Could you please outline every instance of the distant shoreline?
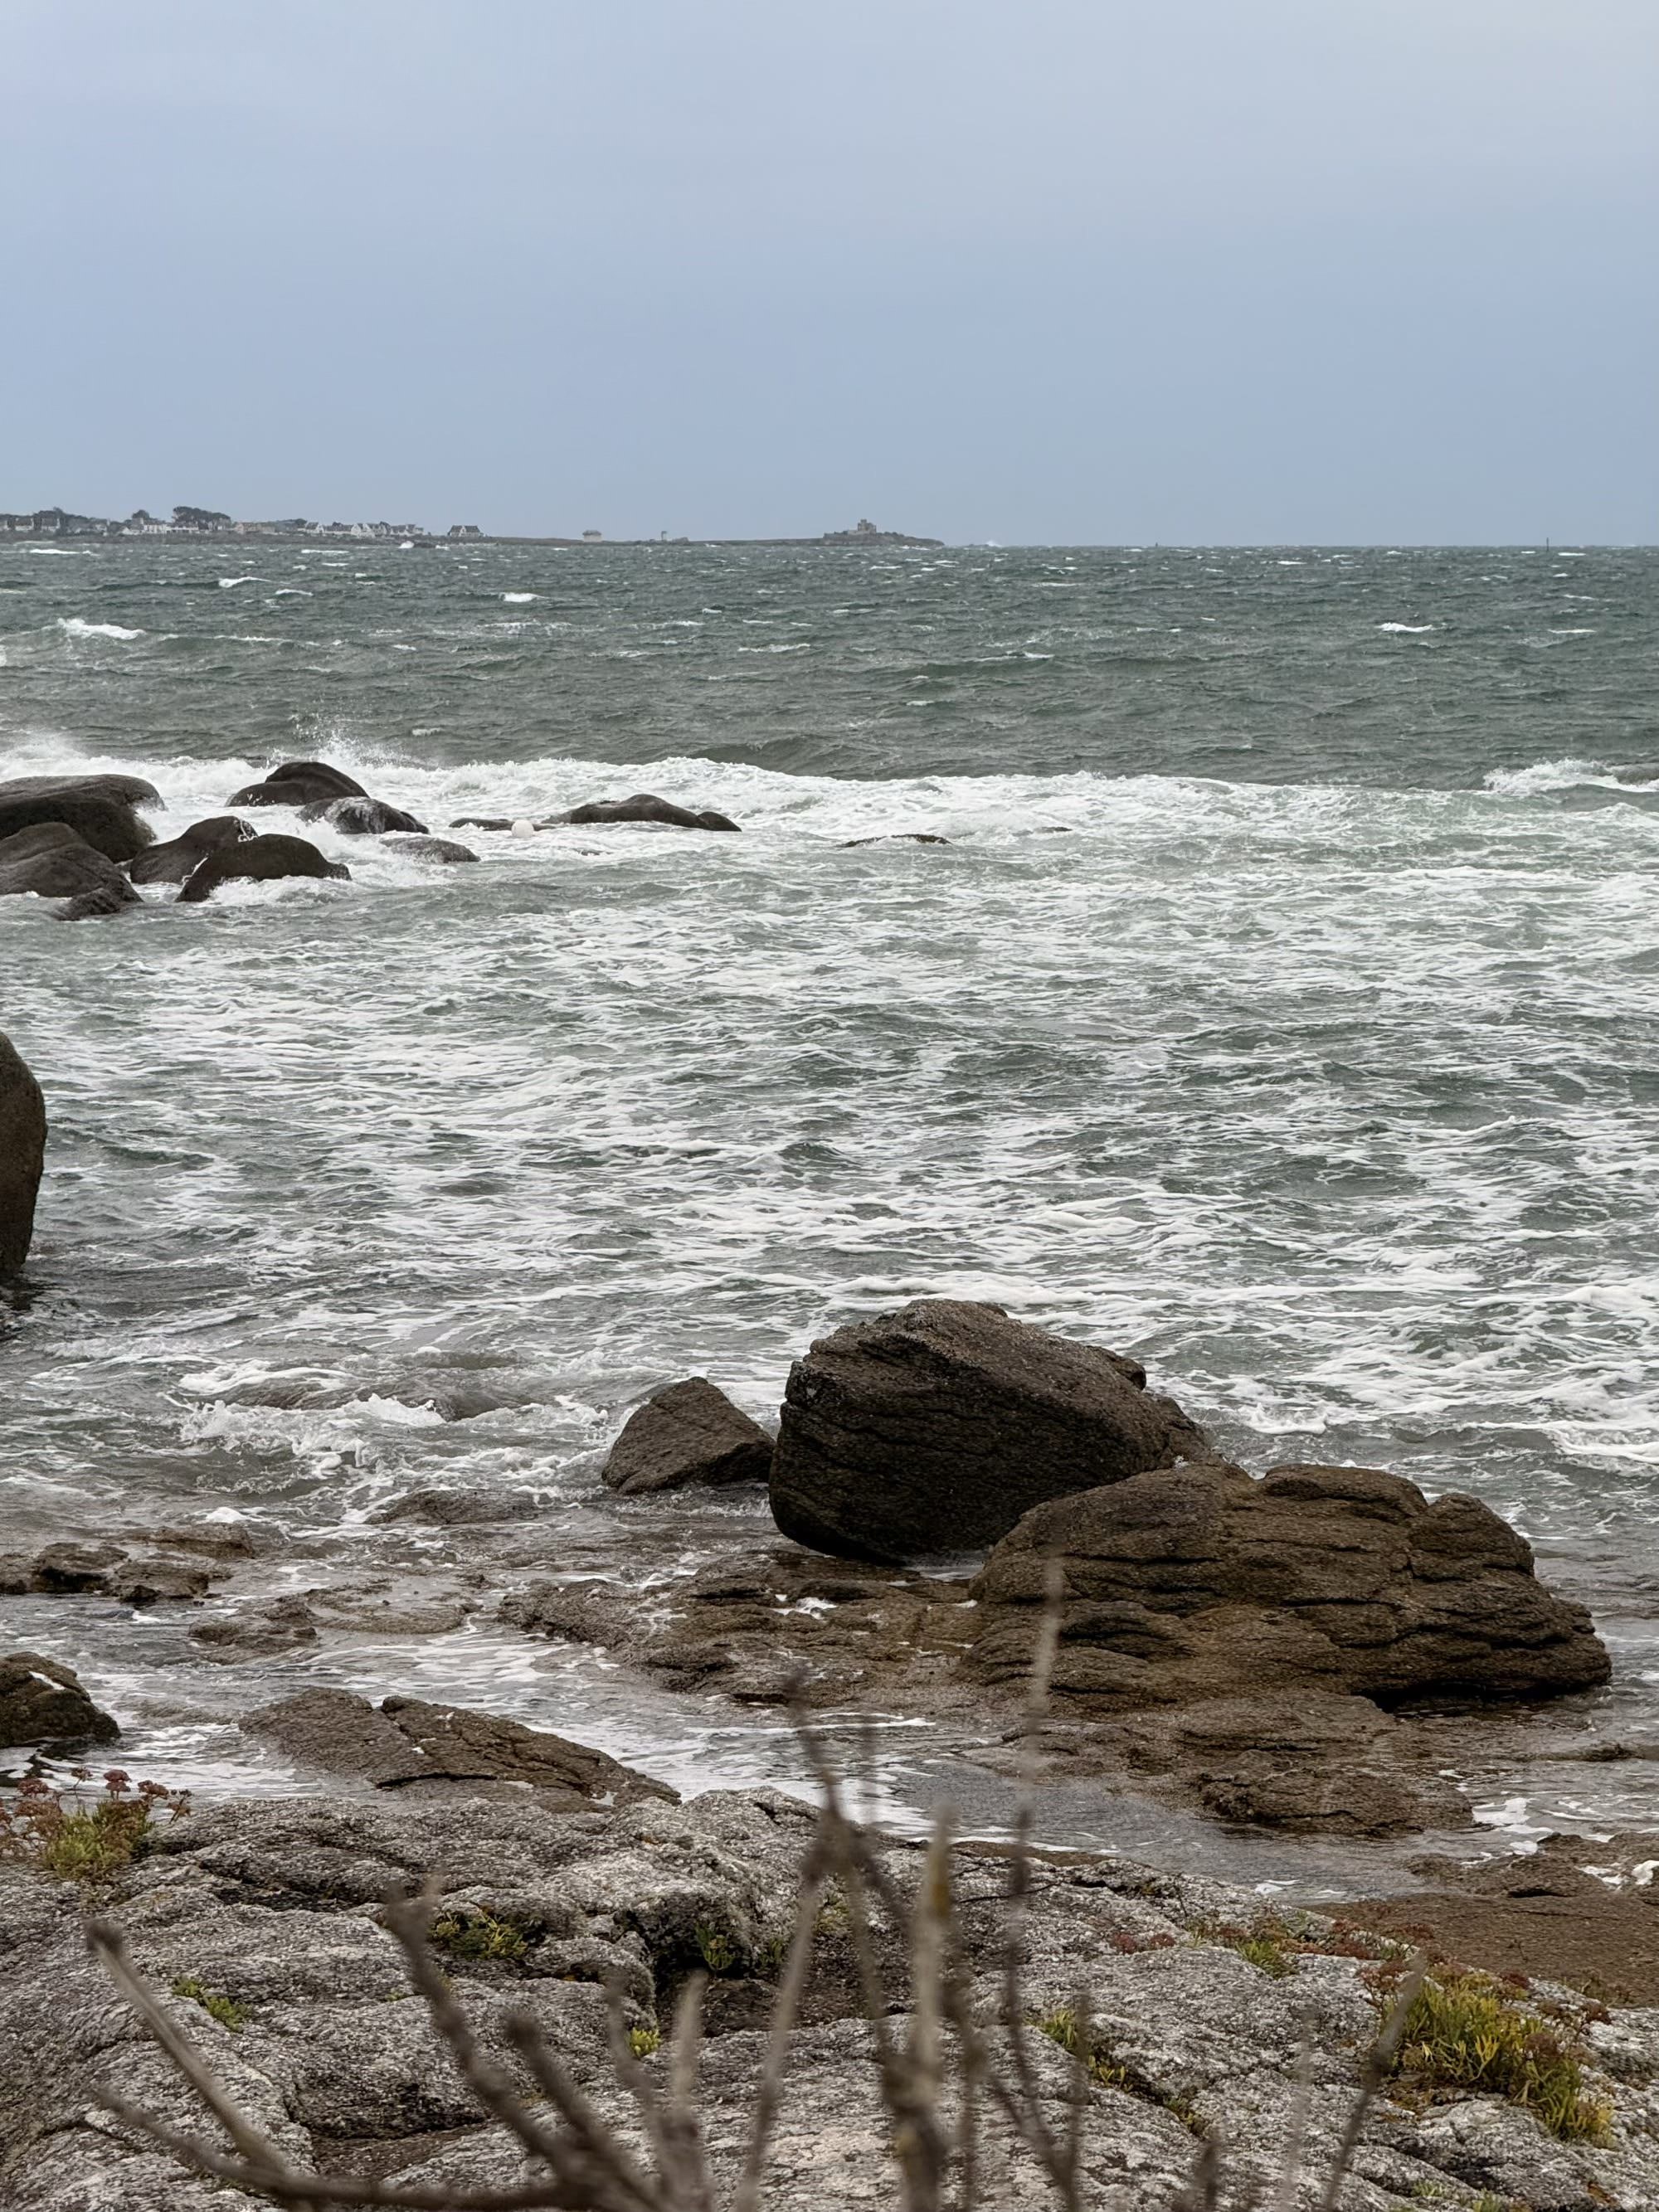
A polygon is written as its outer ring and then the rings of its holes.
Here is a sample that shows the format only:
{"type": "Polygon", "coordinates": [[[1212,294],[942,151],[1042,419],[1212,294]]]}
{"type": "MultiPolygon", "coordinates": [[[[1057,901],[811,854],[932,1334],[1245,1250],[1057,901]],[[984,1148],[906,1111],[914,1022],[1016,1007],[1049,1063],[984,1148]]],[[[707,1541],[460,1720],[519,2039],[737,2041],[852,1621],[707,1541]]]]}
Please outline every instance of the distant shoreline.
{"type": "Polygon", "coordinates": [[[727,538],[671,537],[606,538],[602,532],[537,536],[485,532],[477,525],[454,525],[444,532],[382,521],[319,524],[299,518],[271,521],[239,521],[218,511],[179,507],[167,521],[140,510],[123,521],[50,507],[23,513],[0,513],[0,544],[57,543],[67,539],[104,544],[208,543],[230,547],[265,544],[354,546],[396,544],[399,550],[484,544],[543,545],[585,550],[609,545],[696,547],[942,547],[944,540],[879,528],[866,519],[851,529],[824,532],[811,538],[771,537],[727,538]]]}

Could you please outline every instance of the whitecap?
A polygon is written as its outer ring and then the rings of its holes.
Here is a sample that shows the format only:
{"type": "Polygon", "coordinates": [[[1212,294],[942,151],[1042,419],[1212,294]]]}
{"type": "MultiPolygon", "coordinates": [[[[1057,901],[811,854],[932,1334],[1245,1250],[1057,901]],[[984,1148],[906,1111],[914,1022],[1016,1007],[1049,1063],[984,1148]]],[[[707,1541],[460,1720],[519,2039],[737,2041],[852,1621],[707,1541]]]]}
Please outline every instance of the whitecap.
{"type": "Polygon", "coordinates": [[[234,588],[240,585],[262,580],[255,575],[239,575],[217,579],[219,588],[234,588]]]}
{"type": "Polygon", "coordinates": [[[141,629],[123,627],[116,624],[93,623],[78,617],[58,617],[57,626],[69,636],[76,637],[100,636],[122,641],[134,640],[146,634],[141,629]]]}
{"type": "Polygon", "coordinates": [[[1416,625],[1398,622],[1386,622],[1376,625],[1379,630],[1385,633],[1418,635],[1431,633],[1436,625],[1427,623],[1416,625]]]}
{"type": "Polygon", "coordinates": [[[1609,774],[1605,763],[1574,756],[1538,762],[1517,769],[1492,769],[1485,777],[1485,787],[1496,794],[1522,797],[1606,781],[1609,774]]]}
{"type": "Polygon", "coordinates": [[[505,592],[501,596],[505,604],[528,604],[537,599],[540,595],[532,592],[505,592]]]}

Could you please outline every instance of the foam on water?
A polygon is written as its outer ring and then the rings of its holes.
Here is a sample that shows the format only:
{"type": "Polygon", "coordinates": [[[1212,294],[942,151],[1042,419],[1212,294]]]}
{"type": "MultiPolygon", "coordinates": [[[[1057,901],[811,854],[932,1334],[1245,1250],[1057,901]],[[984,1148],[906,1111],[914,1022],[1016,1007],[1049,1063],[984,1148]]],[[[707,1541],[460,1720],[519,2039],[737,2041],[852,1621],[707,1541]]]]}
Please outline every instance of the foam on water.
{"type": "MultiPolygon", "coordinates": [[[[140,769],[162,791],[161,835],[224,805],[276,757],[321,757],[441,834],[462,814],[533,820],[646,789],[732,815],[741,836],[569,825],[520,836],[458,830],[479,866],[439,867],[281,808],[259,828],[313,839],[351,881],[228,886],[213,902],[66,930],[37,901],[0,902],[6,1026],[49,1084],[55,1136],[33,1275],[1,1356],[19,1443],[4,1547],[184,1510],[234,1510],[289,1544],[374,1548],[376,1507],[427,1484],[532,1486],[590,1557],[633,1565],[639,1532],[678,1527],[676,1504],[619,1507],[598,1489],[599,1451],[643,1392],[677,1375],[708,1372],[754,1413],[775,1409],[791,1357],[826,1326],[927,1293],[991,1298],[1060,1329],[1133,1351],[1256,1467],[1298,1456],[1390,1466],[1489,1500],[1602,1617],[1620,1662],[1613,1707],[1638,1734],[1659,1717],[1652,1471],[1659,1464],[1659,1296],[1648,1166],[1659,1131],[1652,751],[1565,725],[1520,756],[1374,781],[1373,750],[1243,782],[1285,761],[1267,724],[1220,723],[1164,750],[1098,731],[1075,702],[1079,629],[1212,656],[1169,679],[1279,696],[1234,570],[1159,569],[1158,586],[1200,647],[1104,604],[1046,627],[1025,605],[951,635],[947,591],[901,568],[890,605],[867,568],[807,607],[777,562],[676,570],[623,623],[585,597],[598,570],[477,556],[445,563],[447,594],[422,615],[308,561],[324,610],[283,598],[280,617],[346,641],[238,645],[186,565],[165,618],[134,591],[113,604],[151,624],[122,653],[31,648],[1,732],[6,774],[140,769]],[[473,722],[525,669],[627,687],[575,732],[473,722]],[[682,640],[657,675],[651,741],[629,750],[634,685],[612,651],[682,640]],[[957,765],[892,734],[917,677],[937,696],[957,765]],[[481,597],[538,592],[548,621],[472,641],[481,597]],[[838,653],[894,685],[865,723],[834,690],[838,653]],[[180,704],[140,745],[126,703],[164,679],[180,704]],[[755,738],[740,687],[753,679],[779,728],[755,738]],[[191,729],[198,688],[246,708],[191,729]],[[744,654],[768,623],[813,650],[744,654]],[[333,672],[301,708],[301,656],[333,672]]],[[[489,1703],[493,1668],[523,1667],[536,1713],[676,1773],[777,1772],[777,1741],[651,1698],[630,1723],[623,1689],[562,1650],[484,1632],[211,1678],[251,1703],[320,1668],[404,1689],[447,1667],[489,1703]]],[[[1308,570],[1261,589],[1338,595],[1317,618],[1341,683],[1436,684],[1470,629],[1473,583],[1308,570]],[[1399,656],[1371,634],[1401,597],[1438,613],[1465,592],[1433,655],[1399,656]]],[[[140,1724],[175,1730],[188,1646],[61,1607],[40,1617],[70,1660],[126,1669],[140,1724]]],[[[1576,1769],[1571,1787],[1486,1788],[1482,1802],[1523,1798],[1523,1822],[1593,1817],[1630,1775],[1576,1769]]],[[[892,1784],[920,1804],[928,1762],[963,1746],[905,1752],[892,1784]]],[[[1086,713],[1106,722],[1134,678],[1103,678],[1086,713]]],[[[248,1761],[205,1729],[189,1759],[248,1761]]],[[[689,1520],[678,1571],[690,1572],[705,1525],[689,1520]]]]}

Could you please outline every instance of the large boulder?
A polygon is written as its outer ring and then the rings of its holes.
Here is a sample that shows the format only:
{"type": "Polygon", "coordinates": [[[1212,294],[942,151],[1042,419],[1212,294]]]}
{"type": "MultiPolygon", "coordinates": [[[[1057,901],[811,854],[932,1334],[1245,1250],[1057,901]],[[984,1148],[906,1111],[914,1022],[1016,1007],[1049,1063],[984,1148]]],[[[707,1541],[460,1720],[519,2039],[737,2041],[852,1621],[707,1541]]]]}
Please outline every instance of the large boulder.
{"type": "Polygon", "coordinates": [[[268,772],[266,776],[232,794],[228,805],[286,805],[298,809],[313,802],[354,796],[367,796],[362,787],[349,775],[325,763],[292,760],[280,764],[268,772]]]}
{"type": "Polygon", "coordinates": [[[219,848],[209,853],[192,872],[178,894],[180,903],[205,901],[220,884],[231,880],[270,880],[291,877],[349,878],[349,870],[343,864],[331,862],[307,839],[279,834],[260,834],[246,841],[219,848]]]}
{"type": "Polygon", "coordinates": [[[32,1652],[15,1651],[0,1657],[0,1744],[8,1747],[108,1742],[120,1735],[117,1722],[95,1705],[71,1668],[32,1652]]]}
{"type": "Polygon", "coordinates": [[[652,794],[635,794],[623,800],[585,803],[561,817],[569,824],[582,825],[623,823],[648,823],[696,830],[736,832],[739,826],[727,817],[709,809],[694,811],[652,794]]]}
{"type": "Polygon", "coordinates": [[[392,831],[425,836],[428,827],[411,814],[374,798],[355,796],[312,802],[301,809],[301,820],[325,820],[340,834],[380,836],[392,831]]]}
{"type": "Polygon", "coordinates": [[[1202,1432],[1172,1400],[1146,1390],[1145,1371],[1136,1362],[1013,1320],[996,1305],[929,1299],[821,1339],[791,1370],[771,1475],[772,1512],[782,1533],[823,1552],[885,1562],[964,1553],[994,1544],[1034,1504],[1192,1457],[1212,1457],[1202,1432]]]}
{"type": "Polygon", "coordinates": [[[1310,1689],[1367,1698],[1382,1705],[1532,1698],[1593,1687],[1608,1680],[1610,1662],[1585,1610],[1540,1584],[1528,1543],[1485,1504],[1455,1493],[1429,1503],[1412,1483],[1381,1470],[1283,1466],[1257,1480],[1234,1467],[1214,1464],[1154,1471],[1036,1507],[993,1552],[973,1588],[981,1614],[970,1665],[987,1680],[1013,1681],[1028,1669],[1050,1562],[1058,1562],[1063,1584],[1055,1691],[1120,1709],[1310,1689]]]}
{"type": "Polygon", "coordinates": [[[689,1486],[766,1481],[773,1454],[772,1437],[706,1378],[696,1376],[659,1389],[633,1413],[618,1435],[602,1474],[605,1485],[625,1496],[659,1492],[689,1486]]]}
{"type": "Polygon", "coordinates": [[[232,814],[206,818],[190,825],[175,838],[153,845],[128,863],[127,872],[133,884],[184,883],[207,854],[224,846],[251,840],[256,834],[252,825],[232,814]]]}
{"type": "Polygon", "coordinates": [[[126,862],[155,841],[155,832],[135,811],[132,800],[119,794],[128,787],[147,794],[153,804],[158,799],[152,787],[137,778],[95,777],[82,778],[24,778],[0,783],[0,839],[42,824],[62,824],[76,831],[88,845],[113,862],[126,862]]]}
{"type": "Polygon", "coordinates": [[[46,822],[0,838],[0,896],[30,894],[45,898],[81,899],[96,897],[107,900],[112,907],[136,902],[138,896],[119,866],[64,823],[46,822]]]}
{"type": "Polygon", "coordinates": [[[0,803],[66,796],[135,806],[161,807],[164,803],[158,789],[145,779],[120,773],[106,773],[81,775],[50,775],[0,780],[0,803]]]}
{"type": "Polygon", "coordinates": [[[37,1194],[43,1171],[47,1125],[43,1093],[32,1072],[4,1035],[0,1033],[0,1278],[15,1273],[23,1266],[30,1246],[37,1194]]]}

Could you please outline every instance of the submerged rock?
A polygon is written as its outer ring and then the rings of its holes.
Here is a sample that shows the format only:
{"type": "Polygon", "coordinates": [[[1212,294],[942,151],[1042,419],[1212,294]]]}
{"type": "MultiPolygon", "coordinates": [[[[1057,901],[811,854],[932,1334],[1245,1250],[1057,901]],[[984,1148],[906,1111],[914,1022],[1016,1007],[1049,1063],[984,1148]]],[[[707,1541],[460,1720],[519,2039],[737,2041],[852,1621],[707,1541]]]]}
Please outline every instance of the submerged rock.
{"type": "Polygon", "coordinates": [[[259,834],[245,842],[222,847],[209,854],[195,869],[179,893],[179,903],[205,901],[220,884],[231,880],[270,880],[294,877],[349,879],[349,870],[343,864],[330,861],[311,842],[294,836],[259,834]]]}
{"type": "Polygon", "coordinates": [[[995,1549],[973,1587],[982,1613],[972,1664],[985,1680],[1014,1681],[1028,1668],[1049,1561],[1057,1559],[1064,1578],[1060,1642],[1053,1678],[1057,1693],[1115,1709],[1315,1689],[1368,1698],[1381,1705],[1540,1698],[1594,1686],[1609,1679],[1610,1661],[1583,1607],[1554,1595],[1536,1580],[1530,1547],[1482,1503],[1454,1494],[1429,1504],[1413,1483],[1379,1470],[1285,1466],[1256,1480],[1235,1467],[1211,1465],[1156,1471],[1036,1507],[995,1549]]]}
{"type": "Polygon", "coordinates": [[[698,1376],[660,1389],[631,1415],[617,1438],[603,1471],[605,1485],[625,1496],[699,1485],[765,1482],[769,1472],[773,1450],[772,1437],[706,1378],[698,1376]]]}
{"type": "Polygon", "coordinates": [[[33,1074],[3,1033],[0,1033],[0,1278],[17,1273],[26,1261],[32,1238],[37,1195],[44,1169],[47,1121],[43,1092],[33,1074]]]}
{"type": "Polygon", "coordinates": [[[878,834],[842,842],[845,850],[902,842],[925,845],[944,846],[952,842],[947,836],[935,833],[908,832],[878,834]]]}
{"type": "Polygon", "coordinates": [[[195,1599],[205,1594],[214,1576],[211,1569],[200,1560],[149,1553],[136,1556],[118,1543],[64,1540],[46,1545],[22,1565],[19,1587],[39,1595],[105,1596],[133,1606],[145,1606],[163,1599],[195,1599]]]}
{"type": "Polygon", "coordinates": [[[342,1689],[307,1691],[244,1717],[243,1729],[276,1745],[291,1759],[371,1782],[378,1788],[494,1782],[525,1784],[573,1806],[590,1802],[617,1802],[647,1796],[677,1803],[677,1792],[622,1765],[602,1753],[501,1717],[410,1698],[387,1697],[379,1706],[342,1689]]]}
{"type": "Polygon", "coordinates": [[[823,1337],[791,1370],[771,1476],[772,1511],[782,1533],[817,1549],[855,1558],[892,1561],[973,1552],[995,1541],[1038,1501],[1127,1478],[1182,1458],[1211,1456],[1204,1434],[1171,1399],[1147,1391],[1139,1363],[1011,1319],[999,1306],[930,1299],[823,1337]]]}
{"type": "Polygon", "coordinates": [[[649,823],[695,830],[735,832],[739,826],[728,817],[711,810],[692,811],[652,794],[636,794],[623,800],[585,803],[559,818],[572,825],[627,823],[649,823]]]}
{"type": "Polygon", "coordinates": [[[117,1721],[96,1705],[71,1668],[33,1653],[16,1651],[0,1656],[0,1744],[10,1747],[108,1742],[119,1737],[117,1721]]]}
{"type": "Polygon", "coordinates": [[[351,796],[313,802],[301,809],[301,820],[324,820],[339,834],[378,836],[394,831],[427,836],[427,826],[412,815],[380,800],[367,796],[351,796]]]}
{"type": "Polygon", "coordinates": [[[153,845],[127,864],[127,874],[134,884],[183,883],[208,854],[224,846],[252,839],[256,834],[252,825],[232,815],[204,818],[191,825],[173,839],[153,845]]]}
{"type": "Polygon", "coordinates": [[[292,760],[270,769],[264,778],[233,793],[228,803],[232,807],[241,805],[283,805],[301,808],[311,803],[346,797],[367,797],[362,787],[349,775],[325,763],[292,760]]]}
{"type": "Polygon", "coordinates": [[[437,1528],[497,1524],[520,1520],[535,1510],[538,1502],[534,1491],[501,1487],[471,1490],[426,1487],[410,1492],[378,1509],[370,1517],[378,1524],[408,1522],[437,1528]]]}
{"type": "Polygon", "coordinates": [[[0,840],[21,830],[52,823],[65,825],[106,859],[118,863],[130,860],[155,841],[155,833],[136,811],[131,800],[119,795],[116,787],[131,784],[156,799],[153,788],[139,779],[92,777],[82,779],[25,778],[0,783],[0,840]]]}
{"type": "Polygon", "coordinates": [[[456,842],[426,834],[409,835],[393,832],[385,839],[388,848],[412,858],[427,860],[446,864],[477,863],[480,857],[468,848],[456,842]]]}
{"type": "Polygon", "coordinates": [[[119,866],[67,824],[51,821],[18,830],[0,839],[0,896],[31,894],[46,899],[106,898],[112,912],[123,904],[137,902],[138,896],[119,866]]]}

